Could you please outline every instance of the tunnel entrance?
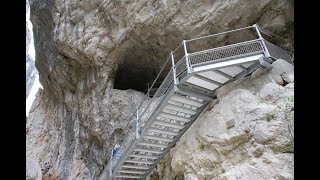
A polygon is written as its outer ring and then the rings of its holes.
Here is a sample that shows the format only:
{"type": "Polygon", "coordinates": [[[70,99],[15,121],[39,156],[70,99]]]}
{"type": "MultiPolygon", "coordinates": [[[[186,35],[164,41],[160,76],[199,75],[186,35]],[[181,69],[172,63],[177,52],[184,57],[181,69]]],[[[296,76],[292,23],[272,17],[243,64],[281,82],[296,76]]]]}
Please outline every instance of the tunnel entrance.
{"type": "Polygon", "coordinates": [[[132,89],[143,92],[143,93],[147,93],[148,88],[152,83],[156,77],[158,71],[157,67],[152,67],[153,64],[149,62],[148,63],[140,60],[136,59],[132,61],[125,61],[124,63],[120,64],[115,76],[114,88],[124,90],[128,89],[132,89]]]}
{"type": "MultiPolygon", "coordinates": [[[[142,92],[146,94],[149,88],[150,87],[160,71],[164,62],[167,58],[163,55],[167,55],[167,52],[160,55],[153,49],[149,47],[138,46],[135,41],[134,43],[130,42],[130,46],[125,48],[125,51],[123,51],[119,58],[119,62],[117,71],[115,73],[114,85],[114,89],[119,89],[123,90],[132,89],[142,92]]],[[[152,89],[150,93],[152,96],[160,85],[164,78],[165,77],[160,77],[157,82],[152,89]]]]}
{"type": "MultiPolygon", "coordinates": [[[[132,89],[146,93],[151,86],[153,82],[160,72],[162,67],[165,63],[168,58],[170,53],[178,44],[181,40],[180,34],[172,33],[167,33],[163,36],[156,34],[152,33],[157,31],[145,26],[141,26],[137,25],[137,31],[142,32],[150,32],[148,33],[137,34],[135,30],[127,34],[126,38],[123,42],[118,48],[119,49],[114,57],[117,57],[118,67],[114,75],[114,89],[119,89],[123,90],[132,89]]],[[[171,60],[164,68],[163,72],[159,76],[155,84],[151,90],[149,96],[152,97],[155,93],[157,89],[161,84],[164,79],[171,68],[171,60]]]]}

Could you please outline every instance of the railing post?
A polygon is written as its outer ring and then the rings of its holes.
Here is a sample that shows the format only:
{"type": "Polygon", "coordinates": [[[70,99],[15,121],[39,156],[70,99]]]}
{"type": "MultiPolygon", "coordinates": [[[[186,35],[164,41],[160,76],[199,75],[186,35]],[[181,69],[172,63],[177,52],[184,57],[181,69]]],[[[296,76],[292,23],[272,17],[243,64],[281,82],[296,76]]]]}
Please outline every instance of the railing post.
{"type": "Polygon", "coordinates": [[[189,75],[191,73],[191,69],[189,63],[187,50],[186,46],[186,42],[187,41],[183,40],[184,51],[185,53],[186,65],[188,73],[189,75]]]}
{"type": "Polygon", "coordinates": [[[268,50],[266,45],[265,44],[264,39],[261,34],[259,30],[257,25],[255,23],[253,26],[255,29],[259,37],[259,39],[261,42],[264,49],[264,53],[267,58],[271,57],[270,56],[270,54],[268,50]]]}
{"type": "Polygon", "coordinates": [[[147,93],[146,94],[148,98],[149,96],[149,83],[146,85],[148,86],[147,89],[147,93]]]}
{"type": "Polygon", "coordinates": [[[255,23],[253,26],[255,29],[259,37],[259,39],[263,39],[263,38],[259,30],[257,25],[255,23]]]}
{"type": "Polygon", "coordinates": [[[176,73],[176,68],[174,62],[174,56],[172,52],[171,53],[172,64],[172,68],[173,76],[174,84],[177,84],[176,73]]]}
{"type": "Polygon", "coordinates": [[[139,121],[138,117],[139,119],[138,111],[137,109],[136,125],[136,139],[139,139],[140,135],[139,134],[139,121]]]}

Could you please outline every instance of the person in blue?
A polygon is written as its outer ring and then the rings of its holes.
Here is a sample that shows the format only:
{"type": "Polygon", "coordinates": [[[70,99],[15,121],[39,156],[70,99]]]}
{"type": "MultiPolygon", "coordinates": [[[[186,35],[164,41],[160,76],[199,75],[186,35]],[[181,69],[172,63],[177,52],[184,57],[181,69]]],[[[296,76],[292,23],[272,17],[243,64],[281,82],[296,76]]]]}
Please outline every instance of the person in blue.
{"type": "Polygon", "coordinates": [[[114,156],[117,150],[120,149],[120,145],[118,144],[117,144],[113,147],[112,152],[112,156],[114,156]]]}
{"type": "Polygon", "coordinates": [[[112,150],[113,161],[114,160],[116,161],[119,160],[122,154],[122,147],[121,149],[120,145],[116,144],[112,150]]]}

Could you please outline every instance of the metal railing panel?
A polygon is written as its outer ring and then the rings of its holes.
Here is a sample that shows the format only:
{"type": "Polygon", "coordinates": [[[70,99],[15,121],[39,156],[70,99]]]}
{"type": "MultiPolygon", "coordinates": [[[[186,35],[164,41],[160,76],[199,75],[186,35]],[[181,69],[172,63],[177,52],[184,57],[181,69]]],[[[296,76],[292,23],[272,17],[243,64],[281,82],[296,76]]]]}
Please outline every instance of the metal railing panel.
{"type": "Polygon", "coordinates": [[[176,77],[179,77],[182,73],[186,71],[187,69],[185,61],[185,55],[182,59],[175,64],[176,72],[176,77]]]}
{"type": "Polygon", "coordinates": [[[190,64],[193,65],[210,61],[216,61],[228,58],[236,57],[236,56],[249,54],[261,52],[263,51],[263,48],[261,44],[261,40],[251,40],[253,41],[249,41],[235,44],[211,49],[205,51],[193,53],[188,55],[190,62],[190,64]]]}
{"type": "Polygon", "coordinates": [[[275,59],[281,59],[285,60],[290,63],[293,64],[290,56],[289,52],[288,52],[285,50],[277,46],[266,40],[262,40],[265,42],[266,47],[268,50],[271,57],[275,59]]]}

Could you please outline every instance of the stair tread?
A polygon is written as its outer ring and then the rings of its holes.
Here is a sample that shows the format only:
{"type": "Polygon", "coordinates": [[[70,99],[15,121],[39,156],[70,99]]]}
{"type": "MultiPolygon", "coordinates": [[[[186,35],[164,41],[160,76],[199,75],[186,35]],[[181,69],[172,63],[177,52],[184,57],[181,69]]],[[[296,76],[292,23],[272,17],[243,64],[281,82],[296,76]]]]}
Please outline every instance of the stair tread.
{"type": "Polygon", "coordinates": [[[172,139],[162,137],[147,135],[146,135],[141,138],[150,139],[157,140],[167,142],[171,142],[174,140],[172,139]]]}
{"type": "Polygon", "coordinates": [[[128,156],[132,157],[137,158],[152,159],[158,159],[158,156],[154,156],[142,155],[136,154],[132,154],[128,156]]]}
{"type": "Polygon", "coordinates": [[[183,117],[181,116],[168,113],[162,111],[158,116],[166,118],[180,121],[184,122],[188,122],[192,119],[186,118],[188,117],[183,117]]]}
{"type": "Polygon", "coordinates": [[[148,131],[150,131],[158,133],[171,135],[175,136],[179,134],[179,132],[169,131],[171,130],[165,130],[153,128],[149,128],[148,131]]]}
{"type": "Polygon", "coordinates": [[[152,143],[144,141],[138,143],[139,145],[143,145],[156,147],[165,148],[169,146],[165,145],[164,145],[156,143],[152,143]]]}
{"type": "Polygon", "coordinates": [[[215,70],[212,72],[214,72],[229,79],[233,79],[233,77],[219,70],[215,70]]]}
{"type": "Polygon", "coordinates": [[[125,170],[119,170],[118,173],[124,173],[137,174],[145,174],[145,172],[143,171],[139,171],[125,170]]]}
{"type": "Polygon", "coordinates": [[[137,148],[135,148],[134,151],[146,152],[155,153],[161,154],[163,152],[159,150],[158,151],[151,149],[137,148]]]}
{"type": "Polygon", "coordinates": [[[154,122],[154,124],[168,127],[180,129],[183,129],[185,126],[179,124],[168,122],[160,121],[158,120],[154,122]]]}
{"type": "Polygon", "coordinates": [[[176,94],[170,98],[171,100],[186,104],[194,106],[199,107],[203,106],[204,104],[200,102],[189,98],[181,95],[176,94]]]}
{"type": "Polygon", "coordinates": [[[143,178],[141,176],[137,176],[123,175],[116,175],[113,177],[117,177],[128,178],[133,178],[138,179],[143,178]]]}
{"type": "Polygon", "coordinates": [[[186,107],[174,105],[175,104],[169,104],[169,103],[163,108],[179,112],[186,113],[192,115],[196,114],[197,112],[197,111],[186,107]]]}
{"type": "Polygon", "coordinates": [[[125,162],[133,163],[146,164],[154,164],[154,161],[148,161],[134,160],[125,160],[125,162]]]}
{"type": "Polygon", "coordinates": [[[126,168],[135,169],[149,169],[149,167],[145,166],[132,165],[128,165],[124,164],[126,165],[121,165],[122,168],[126,168]]]}
{"type": "Polygon", "coordinates": [[[221,83],[206,77],[198,74],[194,74],[194,77],[201,79],[208,82],[219,86],[223,86],[223,84],[221,84],[221,83]]]}

